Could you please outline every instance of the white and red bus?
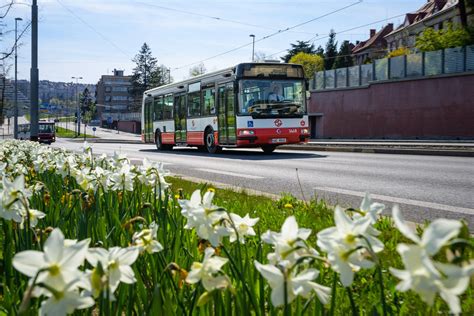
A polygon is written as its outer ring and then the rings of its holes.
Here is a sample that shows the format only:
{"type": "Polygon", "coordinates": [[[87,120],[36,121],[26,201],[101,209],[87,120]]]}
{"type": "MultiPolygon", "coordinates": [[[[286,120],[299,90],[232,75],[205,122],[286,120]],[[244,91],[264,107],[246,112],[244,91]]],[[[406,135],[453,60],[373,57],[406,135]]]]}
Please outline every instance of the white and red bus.
{"type": "Polygon", "coordinates": [[[306,106],[306,83],[302,66],[294,64],[264,63],[243,63],[234,67],[188,79],[184,81],[170,84],[149,90],[144,93],[142,108],[142,141],[155,144],[159,150],[171,149],[175,146],[195,146],[214,154],[224,147],[261,147],[265,153],[272,153],[278,145],[307,142],[310,136],[306,106]]]}

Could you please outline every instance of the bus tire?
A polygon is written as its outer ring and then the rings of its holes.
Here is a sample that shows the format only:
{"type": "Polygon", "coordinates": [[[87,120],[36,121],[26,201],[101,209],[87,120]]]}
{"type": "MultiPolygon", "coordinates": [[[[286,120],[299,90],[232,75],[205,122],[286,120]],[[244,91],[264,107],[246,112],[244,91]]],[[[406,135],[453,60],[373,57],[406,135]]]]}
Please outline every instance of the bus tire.
{"type": "Polygon", "coordinates": [[[264,145],[261,147],[263,151],[265,154],[269,154],[273,153],[277,146],[275,145],[264,145]]]}
{"type": "Polygon", "coordinates": [[[214,131],[211,129],[207,129],[205,133],[205,137],[204,137],[206,149],[207,149],[208,153],[213,154],[219,153],[221,150],[221,148],[217,145],[215,144],[215,140],[214,131]]]}
{"type": "Polygon", "coordinates": [[[170,145],[166,145],[162,143],[161,137],[161,133],[160,132],[156,132],[155,135],[155,143],[157,150],[163,151],[166,150],[170,150],[171,148],[171,146],[170,145]]]}

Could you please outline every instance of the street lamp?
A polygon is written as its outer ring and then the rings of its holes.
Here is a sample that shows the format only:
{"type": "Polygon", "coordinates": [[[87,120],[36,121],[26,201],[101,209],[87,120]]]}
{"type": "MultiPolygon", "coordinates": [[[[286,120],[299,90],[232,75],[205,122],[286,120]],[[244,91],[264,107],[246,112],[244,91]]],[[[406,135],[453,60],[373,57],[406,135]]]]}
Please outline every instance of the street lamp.
{"type": "Polygon", "coordinates": [[[14,139],[18,139],[18,97],[17,78],[17,46],[18,42],[17,31],[17,27],[18,21],[22,21],[22,18],[17,17],[16,19],[15,17],[15,84],[14,105],[14,139]]]}
{"type": "Polygon", "coordinates": [[[254,62],[254,56],[255,40],[255,36],[254,34],[250,34],[249,37],[252,37],[252,62],[254,62]]]}
{"type": "Polygon", "coordinates": [[[70,78],[77,80],[76,81],[75,89],[76,91],[76,102],[77,110],[76,108],[77,118],[77,136],[80,136],[80,118],[81,120],[80,113],[79,99],[78,92],[78,80],[80,80],[84,78],[82,77],[74,77],[74,76],[70,78]]]}

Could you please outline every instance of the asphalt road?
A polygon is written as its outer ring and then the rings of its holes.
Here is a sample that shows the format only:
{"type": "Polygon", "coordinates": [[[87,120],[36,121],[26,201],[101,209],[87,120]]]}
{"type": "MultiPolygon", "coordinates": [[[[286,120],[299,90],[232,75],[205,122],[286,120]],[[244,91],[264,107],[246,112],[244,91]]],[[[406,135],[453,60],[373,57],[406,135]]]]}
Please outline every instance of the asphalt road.
{"type": "MultiPolygon", "coordinates": [[[[94,152],[111,154],[115,151],[123,153],[133,160],[147,159],[164,162],[166,166],[172,173],[252,190],[275,194],[285,192],[308,199],[315,196],[345,207],[357,207],[366,192],[372,193],[374,199],[387,205],[387,215],[393,204],[399,204],[406,218],[419,223],[441,217],[468,220],[470,228],[474,230],[474,159],[461,157],[424,156],[327,152],[310,152],[279,150],[270,155],[265,155],[260,149],[250,150],[225,150],[222,154],[214,156],[199,152],[195,149],[182,148],[167,152],[158,152],[153,145],[119,144],[95,143],[93,147],[94,152]]],[[[73,149],[79,149],[81,144],[60,140],[53,145],[73,149]]]]}

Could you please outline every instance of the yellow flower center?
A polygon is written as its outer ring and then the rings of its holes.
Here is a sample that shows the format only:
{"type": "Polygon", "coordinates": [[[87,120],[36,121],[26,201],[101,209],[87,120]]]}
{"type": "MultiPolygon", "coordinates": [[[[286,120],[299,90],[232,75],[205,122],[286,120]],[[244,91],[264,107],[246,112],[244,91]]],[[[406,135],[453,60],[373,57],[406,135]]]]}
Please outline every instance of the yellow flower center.
{"type": "Polygon", "coordinates": [[[352,235],[353,234],[349,234],[345,237],[345,241],[350,244],[354,243],[356,240],[356,236],[352,235]]]}
{"type": "Polygon", "coordinates": [[[119,265],[118,261],[114,260],[113,260],[109,262],[109,269],[116,269],[120,266],[119,265]]]}
{"type": "Polygon", "coordinates": [[[244,223],[243,223],[239,225],[239,230],[242,231],[247,231],[248,229],[248,225],[244,223]]]}
{"type": "Polygon", "coordinates": [[[56,264],[53,265],[49,267],[49,271],[52,276],[56,276],[60,274],[60,267],[56,264]]]}

